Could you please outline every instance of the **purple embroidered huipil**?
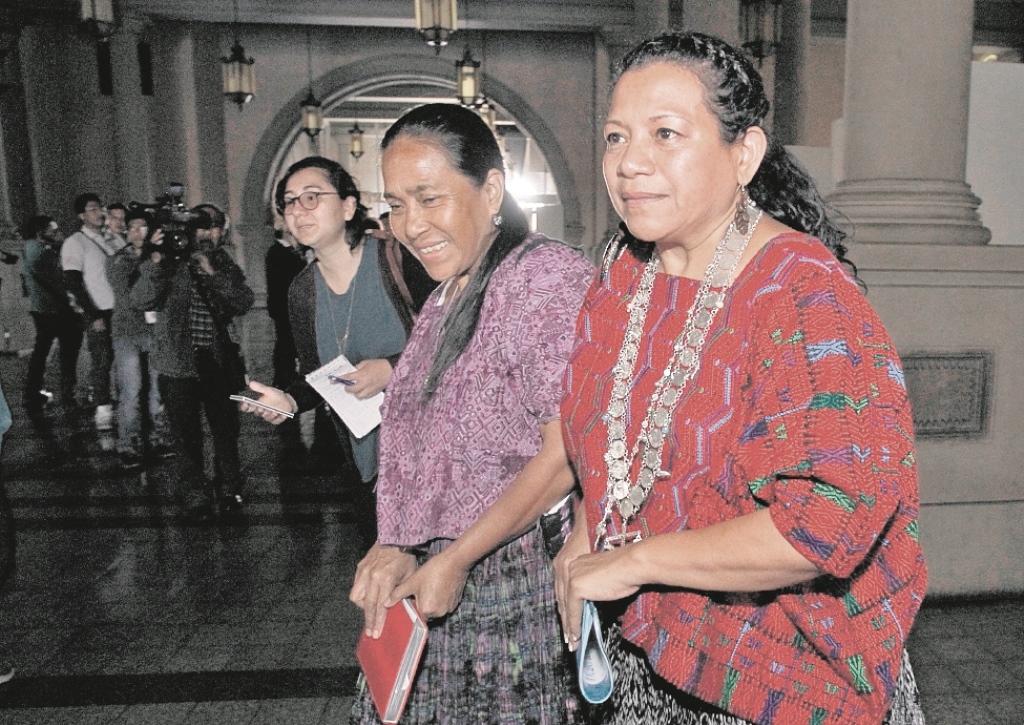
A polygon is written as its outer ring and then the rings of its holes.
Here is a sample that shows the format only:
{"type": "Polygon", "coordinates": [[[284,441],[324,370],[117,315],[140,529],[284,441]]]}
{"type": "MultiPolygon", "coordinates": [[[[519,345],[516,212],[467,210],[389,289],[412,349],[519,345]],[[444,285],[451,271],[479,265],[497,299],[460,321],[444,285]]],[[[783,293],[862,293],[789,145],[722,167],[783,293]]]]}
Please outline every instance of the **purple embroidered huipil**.
{"type": "Polygon", "coordinates": [[[431,401],[425,402],[421,393],[434,356],[446,308],[439,306],[441,287],[426,302],[388,385],[382,410],[377,501],[379,540],[380,544],[414,546],[439,538],[456,539],[494,502],[541,446],[539,425],[559,417],[563,373],[574,339],[574,325],[584,296],[593,278],[593,267],[580,253],[562,244],[546,240],[528,252],[513,251],[493,273],[481,311],[477,330],[464,352],[445,373],[431,401]]]}

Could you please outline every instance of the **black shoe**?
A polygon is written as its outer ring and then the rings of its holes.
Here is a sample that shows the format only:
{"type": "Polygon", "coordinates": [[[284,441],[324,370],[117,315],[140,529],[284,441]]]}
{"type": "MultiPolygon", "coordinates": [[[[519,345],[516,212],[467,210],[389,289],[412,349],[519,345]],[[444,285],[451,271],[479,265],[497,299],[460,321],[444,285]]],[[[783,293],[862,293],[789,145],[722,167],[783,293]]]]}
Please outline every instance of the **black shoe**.
{"type": "Polygon", "coordinates": [[[219,500],[219,508],[221,513],[225,515],[236,515],[242,512],[244,502],[242,496],[238,494],[221,496],[219,500]]]}
{"type": "Polygon", "coordinates": [[[212,505],[205,503],[191,506],[179,515],[178,519],[181,524],[187,526],[206,526],[212,524],[215,517],[212,505]]]}

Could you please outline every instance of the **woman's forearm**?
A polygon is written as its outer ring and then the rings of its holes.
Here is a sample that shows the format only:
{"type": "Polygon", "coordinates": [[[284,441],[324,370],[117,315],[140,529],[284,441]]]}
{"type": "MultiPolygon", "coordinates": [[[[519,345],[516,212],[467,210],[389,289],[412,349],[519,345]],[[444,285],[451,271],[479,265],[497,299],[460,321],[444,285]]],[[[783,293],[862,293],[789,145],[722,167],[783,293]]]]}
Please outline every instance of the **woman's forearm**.
{"type": "Polygon", "coordinates": [[[819,575],[818,569],[791,546],[774,525],[769,510],[765,509],[704,528],[656,536],[627,547],[628,552],[623,563],[633,574],[636,586],[655,585],[714,591],[749,592],[774,590],[808,581],[819,575]]]}

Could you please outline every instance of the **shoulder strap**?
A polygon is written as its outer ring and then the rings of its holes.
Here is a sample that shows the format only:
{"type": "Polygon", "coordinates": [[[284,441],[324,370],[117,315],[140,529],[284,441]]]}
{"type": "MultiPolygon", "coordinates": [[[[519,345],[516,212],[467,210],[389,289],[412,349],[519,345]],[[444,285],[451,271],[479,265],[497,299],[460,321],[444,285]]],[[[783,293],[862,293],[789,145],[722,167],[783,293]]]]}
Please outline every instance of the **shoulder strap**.
{"type": "Polygon", "coordinates": [[[103,252],[105,256],[110,257],[116,255],[120,248],[109,250],[105,245],[100,243],[83,229],[79,232],[84,236],[103,252]]]}
{"type": "Polygon", "coordinates": [[[396,239],[392,238],[388,240],[379,240],[378,243],[382,245],[385,258],[386,258],[391,275],[405,303],[410,310],[414,309],[414,304],[411,293],[403,276],[403,264],[401,256],[400,243],[396,239]]]}

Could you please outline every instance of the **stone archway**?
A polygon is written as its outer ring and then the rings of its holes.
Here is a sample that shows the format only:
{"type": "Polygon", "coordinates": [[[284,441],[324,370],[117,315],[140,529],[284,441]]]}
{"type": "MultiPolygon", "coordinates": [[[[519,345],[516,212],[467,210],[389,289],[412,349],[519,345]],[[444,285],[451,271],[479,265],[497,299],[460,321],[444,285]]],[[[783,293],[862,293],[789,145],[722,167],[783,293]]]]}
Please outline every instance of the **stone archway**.
{"type": "MultiPolygon", "coordinates": [[[[423,82],[451,84],[454,90],[451,63],[445,59],[410,55],[395,55],[367,59],[340,67],[320,77],[315,87],[330,89],[325,96],[326,106],[338,99],[386,82],[423,82]]],[[[577,243],[583,228],[578,188],[562,150],[553,133],[540,116],[514,91],[495,77],[487,76],[487,89],[489,97],[507,111],[536,142],[544,155],[553,175],[563,209],[566,242],[577,243]]],[[[242,218],[252,223],[261,223],[265,218],[274,176],[279,169],[283,154],[301,131],[294,111],[308,90],[304,86],[282,106],[258,142],[246,176],[242,199],[242,218]]]]}

